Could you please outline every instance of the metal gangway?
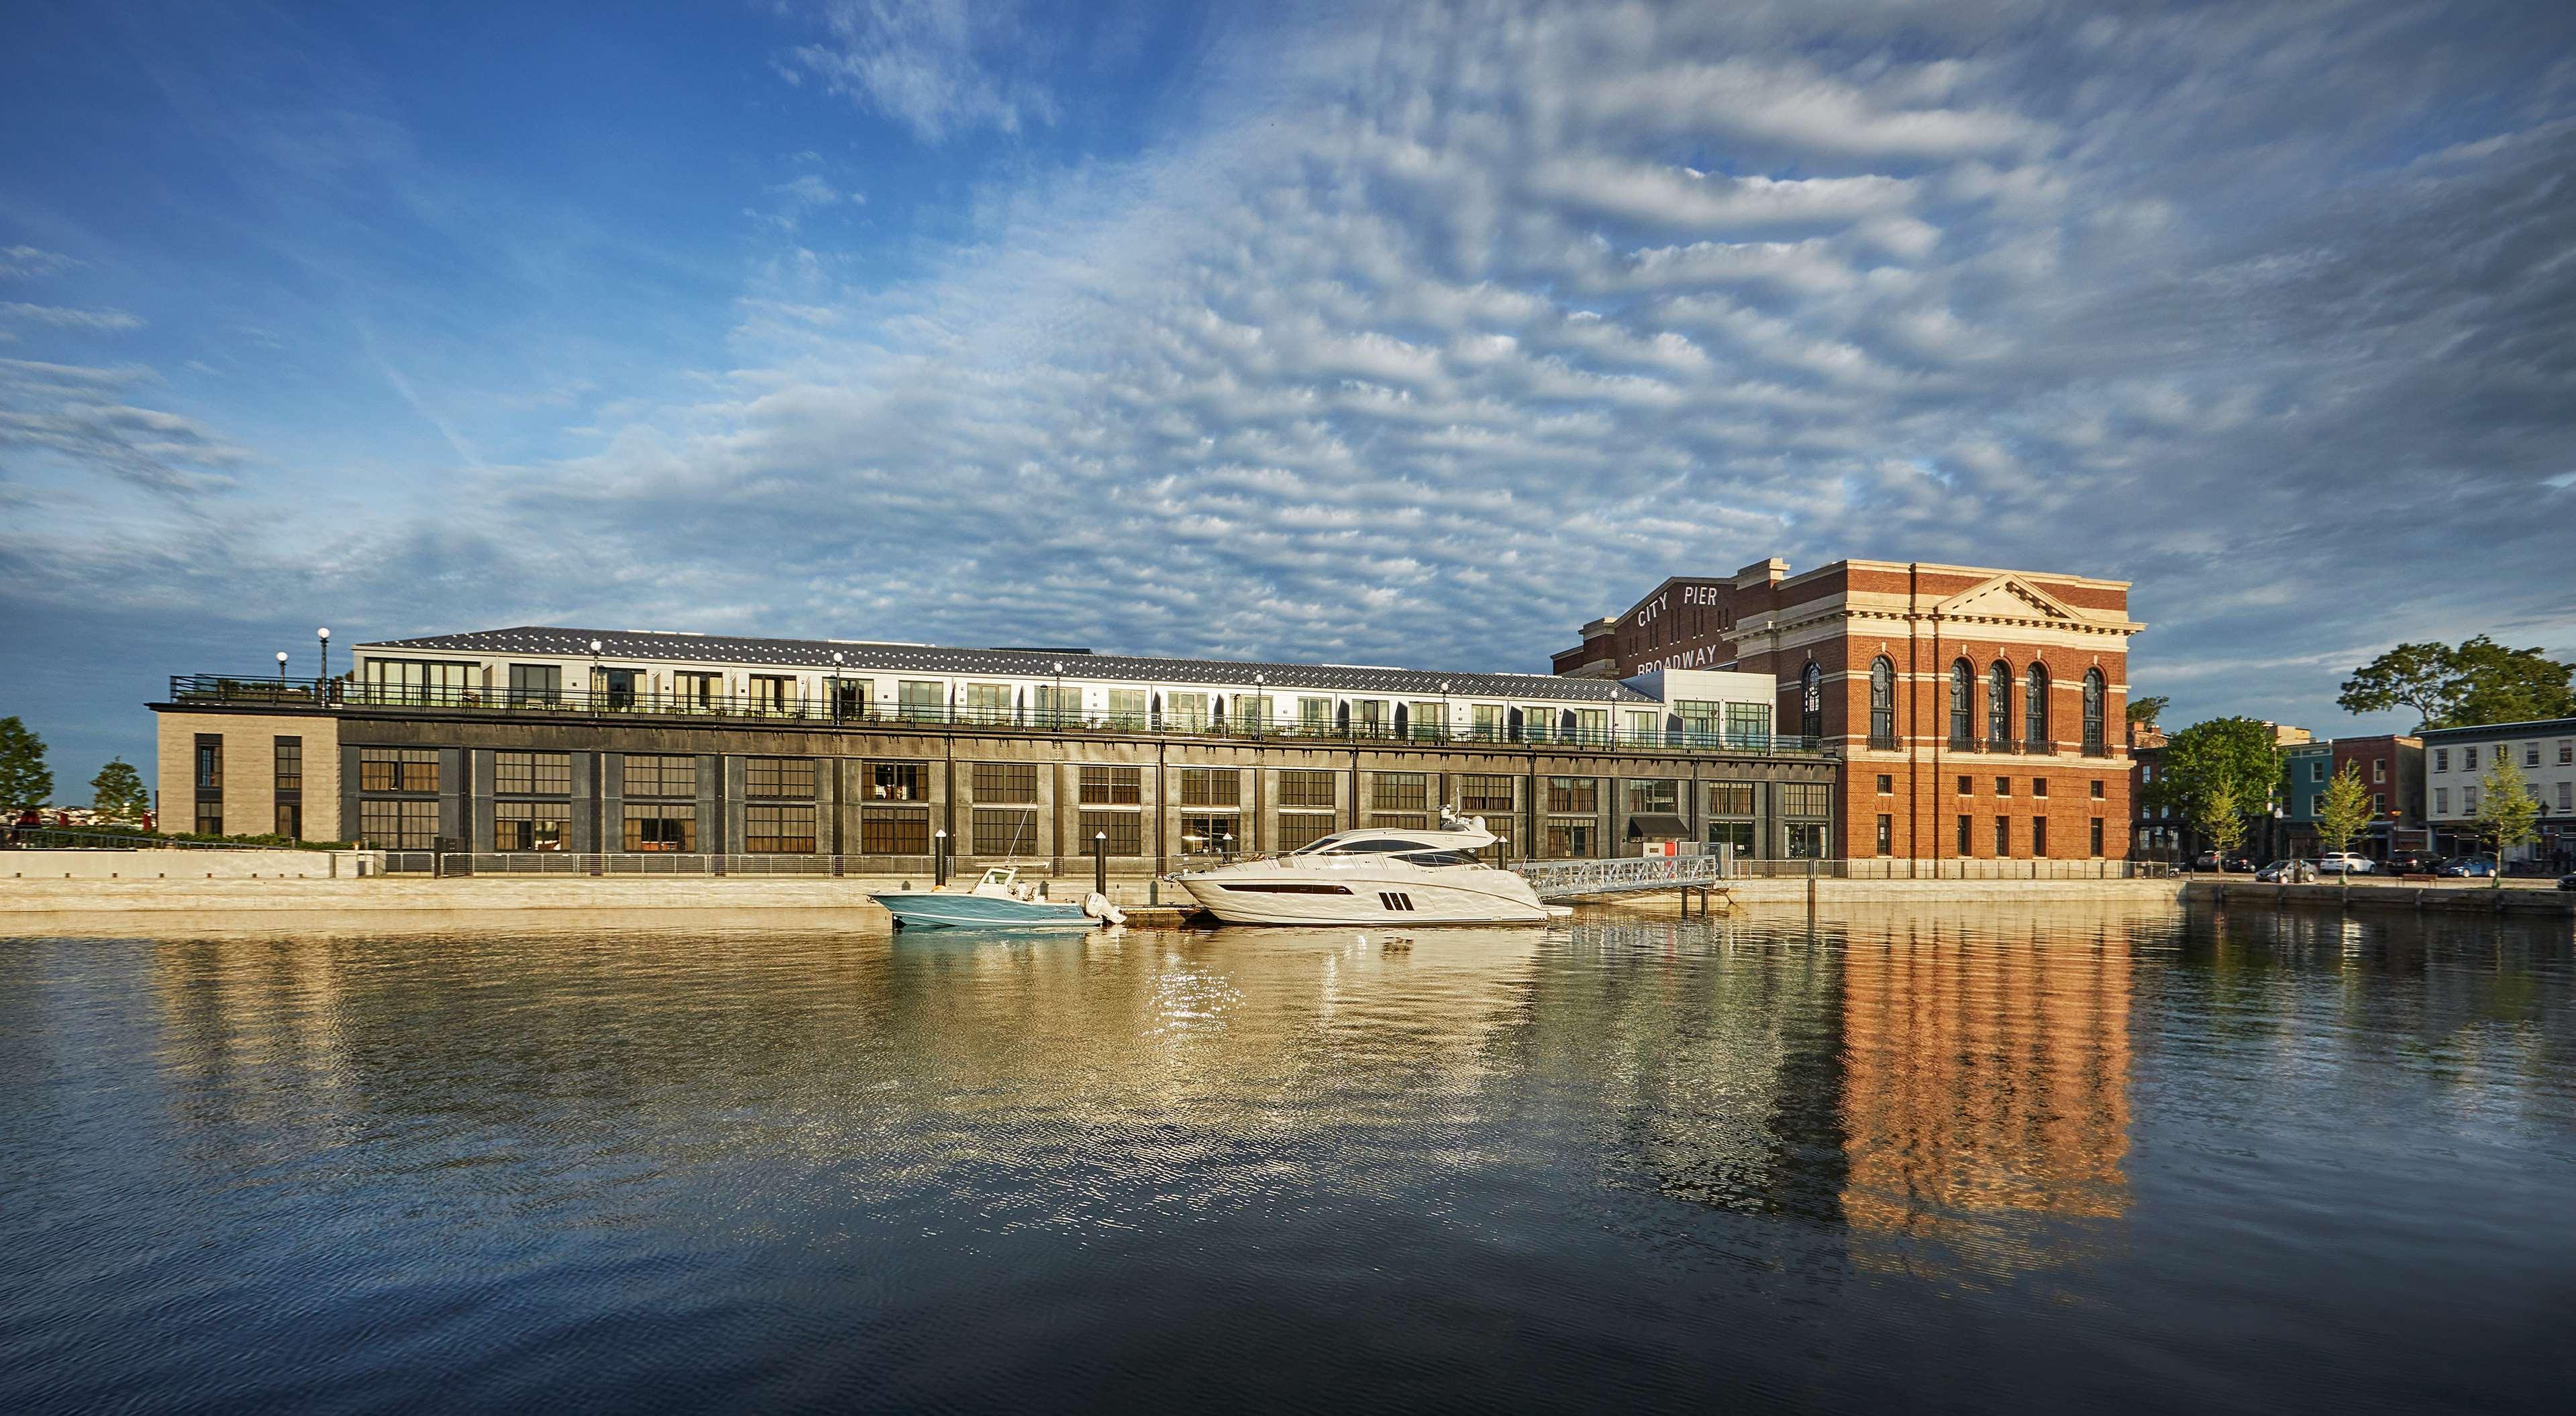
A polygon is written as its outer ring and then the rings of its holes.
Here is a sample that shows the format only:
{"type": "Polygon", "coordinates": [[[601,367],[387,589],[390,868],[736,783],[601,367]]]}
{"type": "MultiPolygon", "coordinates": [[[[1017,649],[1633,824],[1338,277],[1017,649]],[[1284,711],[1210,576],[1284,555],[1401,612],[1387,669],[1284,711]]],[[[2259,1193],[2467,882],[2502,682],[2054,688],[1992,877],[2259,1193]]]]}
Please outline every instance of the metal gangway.
{"type": "Polygon", "coordinates": [[[1630,858],[1522,862],[1510,867],[1528,880],[1541,900],[1559,901],[1583,897],[1674,890],[1707,890],[1729,879],[1731,861],[1723,855],[1668,856],[1653,856],[1630,858]]]}

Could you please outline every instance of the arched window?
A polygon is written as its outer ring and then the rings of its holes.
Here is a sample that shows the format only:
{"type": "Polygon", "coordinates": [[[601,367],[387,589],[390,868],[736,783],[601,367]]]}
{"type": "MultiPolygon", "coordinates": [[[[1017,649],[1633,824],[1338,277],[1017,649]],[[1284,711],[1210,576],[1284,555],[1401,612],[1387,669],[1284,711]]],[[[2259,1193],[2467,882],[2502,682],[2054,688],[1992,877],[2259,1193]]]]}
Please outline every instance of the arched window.
{"type": "Polygon", "coordinates": [[[1872,747],[1891,748],[1896,746],[1894,694],[1894,672],[1891,660],[1881,655],[1871,666],[1870,687],[1870,733],[1872,747]]]}
{"type": "Polygon", "coordinates": [[[1163,699],[1158,691],[1152,694],[1150,700],[1151,726],[1153,731],[1162,731],[1163,699]]]}
{"type": "Polygon", "coordinates": [[[2083,686],[2083,750],[2085,754],[2095,756],[2105,755],[2104,720],[2104,679],[2099,669],[2088,669],[2083,686]]]}
{"type": "Polygon", "coordinates": [[[2048,712],[2049,676],[2043,664],[2034,662],[2027,671],[2025,685],[2024,724],[2025,751],[2044,752],[2051,748],[2048,712]]]}
{"type": "Polygon", "coordinates": [[[1800,733],[1804,746],[1812,747],[1819,744],[1824,734],[1822,672],[1819,664],[1811,659],[1806,664],[1802,674],[1800,696],[1800,733]]]}
{"type": "Polygon", "coordinates": [[[1991,664],[1988,676],[1987,733],[1990,745],[1999,748],[2009,743],[2011,722],[2010,706],[2012,674],[2007,664],[2000,660],[1991,664]]]}
{"type": "Polygon", "coordinates": [[[1217,731],[1223,732],[1225,724],[1225,696],[1221,694],[1211,696],[1211,724],[1217,731]]]}
{"type": "Polygon", "coordinates": [[[1969,746],[1973,737],[1972,699],[1973,669],[1965,659],[1953,663],[1950,678],[1950,722],[1949,735],[1952,746],[1962,748],[1969,746]]]}

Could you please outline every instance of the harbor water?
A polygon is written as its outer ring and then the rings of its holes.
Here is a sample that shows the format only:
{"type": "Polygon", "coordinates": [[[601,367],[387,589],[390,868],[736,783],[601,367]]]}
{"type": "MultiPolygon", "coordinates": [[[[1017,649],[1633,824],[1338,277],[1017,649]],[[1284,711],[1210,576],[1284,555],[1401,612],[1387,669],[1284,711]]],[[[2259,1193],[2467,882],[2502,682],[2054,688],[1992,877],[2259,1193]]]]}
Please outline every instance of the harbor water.
{"type": "Polygon", "coordinates": [[[1605,910],[1534,930],[1168,932],[1024,939],[740,925],[183,933],[0,939],[0,1411],[738,1410],[779,1408],[1764,1409],[2415,1411],[2555,1407],[2576,1374],[2576,975],[2566,923],[2168,908],[1987,908],[1680,921],[1605,910]]]}

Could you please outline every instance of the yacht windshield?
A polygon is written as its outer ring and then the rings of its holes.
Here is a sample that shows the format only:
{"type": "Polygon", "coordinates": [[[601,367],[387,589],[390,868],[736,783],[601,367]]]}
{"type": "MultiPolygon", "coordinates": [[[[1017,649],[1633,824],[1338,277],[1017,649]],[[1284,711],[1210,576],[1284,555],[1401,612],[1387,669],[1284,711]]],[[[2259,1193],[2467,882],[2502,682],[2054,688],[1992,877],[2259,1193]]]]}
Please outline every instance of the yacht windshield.
{"type": "Polygon", "coordinates": [[[1421,848],[1421,843],[1396,839],[1374,838],[1325,843],[1318,843],[1319,847],[1329,844],[1330,854],[1380,854],[1413,851],[1421,848]]]}
{"type": "Polygon", "coordinates": [[[1475,864],[1474,857],[1466,852],[1442,850],[1432,850],[1403,855],[1398,858],[1416,865],[1426,867],[1458,866],[1475,864]]]}

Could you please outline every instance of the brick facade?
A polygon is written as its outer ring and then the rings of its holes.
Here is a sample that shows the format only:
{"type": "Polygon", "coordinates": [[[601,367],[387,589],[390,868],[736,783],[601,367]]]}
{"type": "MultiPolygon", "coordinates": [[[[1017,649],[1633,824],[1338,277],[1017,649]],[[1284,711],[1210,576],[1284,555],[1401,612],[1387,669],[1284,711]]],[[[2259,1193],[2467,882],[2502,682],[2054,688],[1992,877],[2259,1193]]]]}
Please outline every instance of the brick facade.
{"type": "Polygon", "coordinates": [[[1836,855],[1934,860],[2120,857],[2127,853],[2132,818],[2130,777],[2124,742],[2126,642],[2141,626],[2127,618],[2128,583],[2063,574],[1912,563],[1844,561],[1795,576],[1775,558],[1725,577],[1673,577],[1621,615],[1586,625],[1584,644],[1553,656],[1557,673],[1620,679],[1659,668],[1725,668],[1770,674],[1779,686],[1778,729],[1815,738],[1842,758],[1833,846],[1836,855]],[[1966,735],[1952,733],[1950,673],[1961,662],[1969,669],[1966,735]],[[1888,732],[1872,733],[1872,671],[1885,661],[1888,732]],[[2044,672],[2044,713],[2035,733],[2028,711],[2034,665],[2044,672]],[[1991,674],[1998,663],[2005,667],[2004,716],[1994,721],[1991,674]],[[2098,733],[2086,732],[2087,683],[2098,674],[2098,733]],[[1805,699],[1812,664],[1816,702],[1805,699]]]}

